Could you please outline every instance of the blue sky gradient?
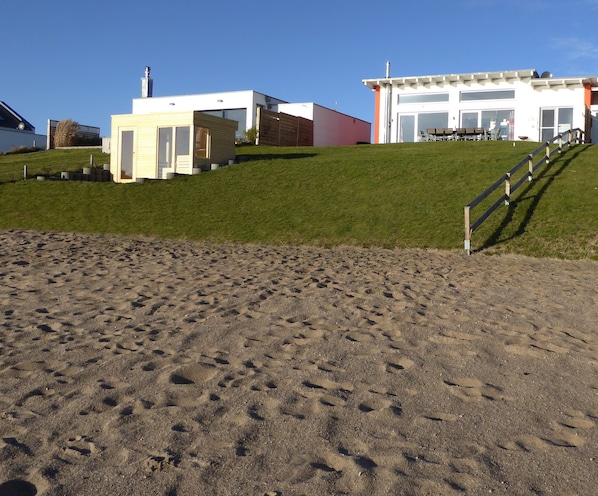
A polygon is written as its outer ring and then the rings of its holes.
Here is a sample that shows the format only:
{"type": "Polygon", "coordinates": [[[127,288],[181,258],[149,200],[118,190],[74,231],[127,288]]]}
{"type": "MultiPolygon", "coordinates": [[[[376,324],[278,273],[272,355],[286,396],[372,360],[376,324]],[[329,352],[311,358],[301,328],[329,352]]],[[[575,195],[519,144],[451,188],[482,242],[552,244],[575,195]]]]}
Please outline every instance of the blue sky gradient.
{"type": "Polygon", "coordinates": [[[132,99],[140,96],[140,81],[146,65],[151,65],[155,96],[181,95],[223,91],[254,90],[291,102],[313,102],[371,122],[374,110],[373,93],[362,84],[362,79],[384,77],[386,61],[391,61],[391,77],[527,69],[552,72],[554,76],[598,76],[598,31],[593,25],[598,17],[598,0],[484,0],[405,2],[399,1],[305,0],[294,2],[267,0],[210,2],[202,0],[107,0],[89,3],[78,0],[3,0],[1,11],[4,38],[0,50],[0,100],[5,101],[45,135],[47,119],[72,119],[84,125],[99,126],[103,137],[110,135],[110,115],[131,113],[132,99]]]}

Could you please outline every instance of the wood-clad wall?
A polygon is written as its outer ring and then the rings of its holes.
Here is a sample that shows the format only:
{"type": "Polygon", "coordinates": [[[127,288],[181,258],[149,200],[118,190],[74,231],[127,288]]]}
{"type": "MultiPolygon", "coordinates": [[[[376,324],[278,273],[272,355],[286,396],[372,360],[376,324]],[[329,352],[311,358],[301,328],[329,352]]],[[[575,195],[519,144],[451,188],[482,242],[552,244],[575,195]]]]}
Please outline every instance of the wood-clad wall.
{"type": "Polygon", "coordinates": [[[263,145],[282,146],[313,146],[313,136],[314,130],[313,121],[305,118],[271,111],[261,108],[259,110],[258,128],[259,144],[263,145]]]}

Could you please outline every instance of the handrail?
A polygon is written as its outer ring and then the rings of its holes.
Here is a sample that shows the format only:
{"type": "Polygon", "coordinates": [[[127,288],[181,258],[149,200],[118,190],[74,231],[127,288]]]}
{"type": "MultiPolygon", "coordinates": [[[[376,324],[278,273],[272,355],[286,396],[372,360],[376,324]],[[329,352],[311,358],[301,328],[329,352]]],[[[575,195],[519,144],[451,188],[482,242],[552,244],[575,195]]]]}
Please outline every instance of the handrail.
{"type": "Polygon", "coordinates": [[[562,152],[563,147],[585,142],[585,133],[579,128],[569,130],[550,139],[545,142],[502,176],[483,192],[467,204],[464,208],[464,218],[465,232],[464,247],[467,254],[471,254],[471,237],[474,231],[502,204],[509,206],[512,194],[522,185],[533,180],[533,174],[540,166],[549,164],[551,158],[554,154],[562,152]],[[471,220],[471,210],[478,205],[500,187],[504,183],[505,193],[474,221],[471,220]],[[527,164],[527,172],[512,185],[512,176],[527,164]],[[534,157],[543,152],[542,158],[534,164],[534,157]],[[551,145],[558,140],[558,146],[551,150],[551,145]],[[567,140],[563,141],[563,135],[567,135],[567,140]]]}

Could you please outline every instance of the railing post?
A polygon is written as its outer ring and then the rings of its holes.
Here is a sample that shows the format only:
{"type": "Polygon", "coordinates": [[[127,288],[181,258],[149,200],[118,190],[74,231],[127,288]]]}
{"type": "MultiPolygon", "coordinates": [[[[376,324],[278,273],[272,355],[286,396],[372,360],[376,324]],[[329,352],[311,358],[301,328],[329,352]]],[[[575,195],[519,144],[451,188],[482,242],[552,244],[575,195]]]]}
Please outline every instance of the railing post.
{"type": "Polygon", "coordinates": [[[511,184],[511,174],[507,171],[505,178],[505,206],[507,206],[510,204],[511,184]]]}
{"type": "Polygon", "coordinates": [[[560,154],[562,151],[562,135],[561,133],[558,137],[558,153],[560,154]]]}
{"type": "Polygon", "coordinates": [[[545,163],[548,164],[549,164],[550,160],[550,141],[546,141],[545,146],[545,163]]]}
{"type": "Polygon", "coordinates": [[[464,224],[465,228],[464,247],[467,255],[470,255],[471,249],[471,239],[470,216],[470,207],[465,205],[464,210],[464,224]]]}
{"type": "Polygon", "coordinates": [[[534,155],[530,154],[528,156],[528,182],[534,181],[533,180],[533,156],[534,155]]]}

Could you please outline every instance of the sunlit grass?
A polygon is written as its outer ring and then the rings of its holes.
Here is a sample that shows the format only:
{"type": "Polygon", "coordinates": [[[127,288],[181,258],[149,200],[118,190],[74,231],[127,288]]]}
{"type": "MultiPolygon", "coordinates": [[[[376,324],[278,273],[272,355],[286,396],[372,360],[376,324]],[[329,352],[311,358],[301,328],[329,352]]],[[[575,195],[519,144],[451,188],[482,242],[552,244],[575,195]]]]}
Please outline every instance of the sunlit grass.
{"type": "MultiPolygon", "coordinates": [[[[142,184],[126,184],[28,180],[0,185],[0,227],[145,235],[222,242],[283,244],[340,245],[450,249],[463,250],[463,206],[539,145],[535,143],[483,142],[438,142],[388,145],[368,145],[328,148],[299,148],[241,147],[236,151],[249,160],[196,176],[181,176],[169,181],[148,181],[142,184]]],[[[584,144],[568,149],[537,176],[535,181],[520,188],[510,206],[501,208],[473,235],[472,248],[490,253],[508,252],[539,256],[581,258],[598,258],[598,172],[596,168],[598,150],[584,144]]],[[[69,157],[56,150],[45,154],[62,167],[69,157]]],[[[0,157],[0,171],[6,168],[5,157],[0,157]]]]}

